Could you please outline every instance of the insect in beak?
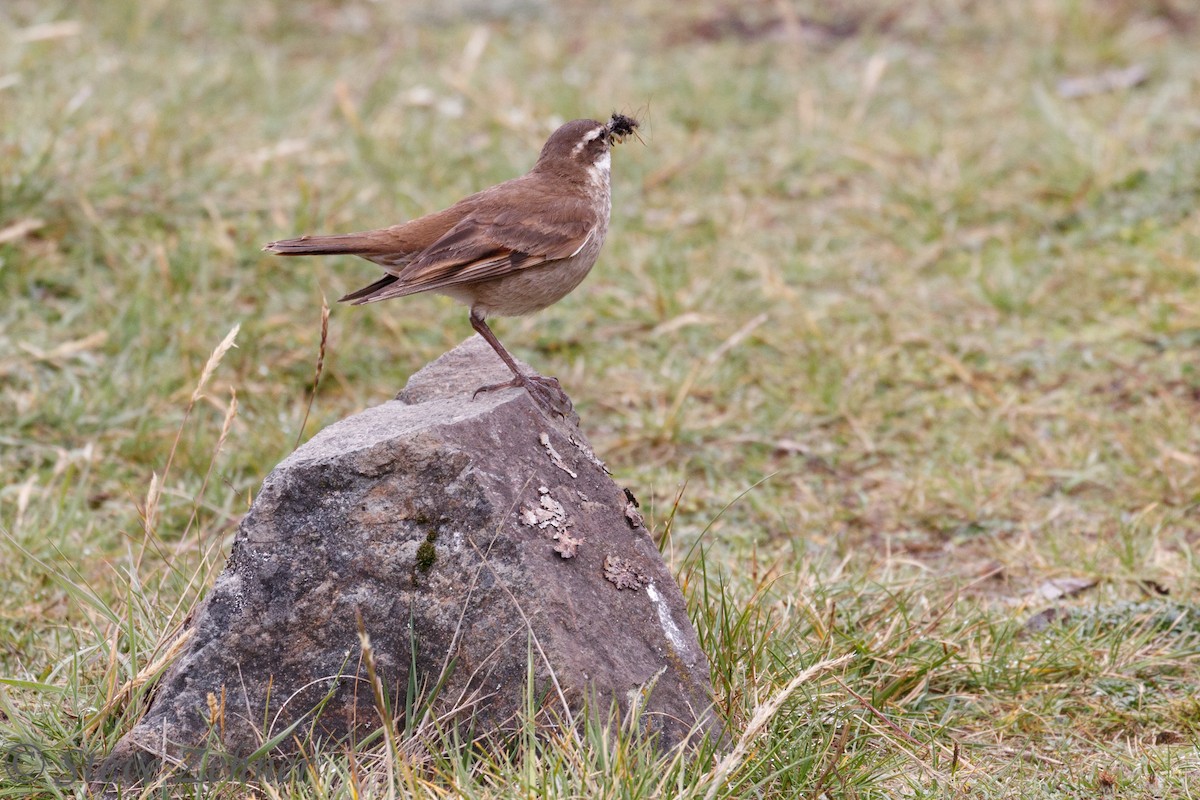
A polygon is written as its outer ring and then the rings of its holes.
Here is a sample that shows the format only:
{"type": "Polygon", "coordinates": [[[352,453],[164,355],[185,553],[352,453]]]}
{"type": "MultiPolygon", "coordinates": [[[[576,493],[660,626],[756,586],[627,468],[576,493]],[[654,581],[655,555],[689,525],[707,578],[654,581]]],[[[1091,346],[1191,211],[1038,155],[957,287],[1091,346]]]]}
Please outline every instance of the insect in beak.
{"type": "Polygon", "coordinates": [[[621,143],[626,138],[631,135],[635,136],[640,141],[642,141],[635,131],[639,126],[639,122],[634,118],[618,113],[614,113],[605,127],[609,136],[610,142],[615,143],[621,143]]]}

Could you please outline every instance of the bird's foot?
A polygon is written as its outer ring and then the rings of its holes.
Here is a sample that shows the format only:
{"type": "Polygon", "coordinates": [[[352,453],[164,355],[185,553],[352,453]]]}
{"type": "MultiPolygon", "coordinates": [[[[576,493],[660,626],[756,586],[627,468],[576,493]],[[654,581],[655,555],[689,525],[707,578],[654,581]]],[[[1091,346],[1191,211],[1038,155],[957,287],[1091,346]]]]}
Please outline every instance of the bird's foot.
{"type": "Polygon", "coordinates": [[[573,405],[570,399],[562,389],[559,381],[555,378],[536,375],[517,375],[512,380],[478,388],[473,395],[473,399],[481,393],[508,388],[524,388],[536,404],[553,414],[566,418],[573,410],[573,405]]]}

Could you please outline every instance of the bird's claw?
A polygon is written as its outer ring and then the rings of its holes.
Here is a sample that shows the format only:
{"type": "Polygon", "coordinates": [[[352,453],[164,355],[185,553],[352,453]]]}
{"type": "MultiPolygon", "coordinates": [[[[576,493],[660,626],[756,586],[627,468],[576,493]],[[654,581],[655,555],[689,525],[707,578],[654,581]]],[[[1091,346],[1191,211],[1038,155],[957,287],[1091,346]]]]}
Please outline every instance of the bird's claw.
{"type": "Polygon", "coordinates": [[[565,418],[573,411],[573,405],[570,399],[562,389],[559,381],[555,378],[536,375],[518,375],[509,381],[485,386],[476,389],[472,397],[475,398],[481,393],[508,388],[524,388],[536,404],[547,411],[565,418]]]}

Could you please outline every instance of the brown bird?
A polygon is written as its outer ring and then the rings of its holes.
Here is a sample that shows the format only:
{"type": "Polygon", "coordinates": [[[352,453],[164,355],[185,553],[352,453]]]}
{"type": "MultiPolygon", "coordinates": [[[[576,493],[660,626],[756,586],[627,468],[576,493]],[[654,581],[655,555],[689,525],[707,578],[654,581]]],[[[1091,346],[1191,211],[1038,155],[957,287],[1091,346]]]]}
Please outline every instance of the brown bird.
{"type": "Polygon", "coordinates": [[[608,229],[610,213],[610,148],[637,129],[638,121],[616,113],[606,124],[586,118],[565,123],[549,137],[532,169],[524,175],[476,193],[439,212],[390,227],[355,233],[307,236],[268,243],[263,250],[286,256],[354,254],[382,266],[386,274],[375,282],[339,299],[357,305],[428,291],[446,295],[470,307],[470,323],[515,374],[510,382],[478,388],[475,393],[510,387],[524,387],[534,400],[553,412],[570,406],[556,379],[524,374],[484,321],[490,316],[517,316],[539,311],[562,298],[580,284],[596,261],[608,229]]]}

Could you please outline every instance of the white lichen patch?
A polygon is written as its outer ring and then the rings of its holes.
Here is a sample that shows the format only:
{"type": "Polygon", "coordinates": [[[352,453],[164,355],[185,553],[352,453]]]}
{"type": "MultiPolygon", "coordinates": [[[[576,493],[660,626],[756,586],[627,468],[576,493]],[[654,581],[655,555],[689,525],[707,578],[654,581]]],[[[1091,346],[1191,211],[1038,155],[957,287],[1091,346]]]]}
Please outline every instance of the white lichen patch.
{"type": "Polygon", "coordinates": [[[564,559],[572,558],[576,555],[578,547],[582,544],[582,540],[574,538],[565,532],[558,532],[554,535],[555,543],[552,548],[564,559]]]}
{"type": "Polygon", "coordinates": [[[686,645],[687,641],[680,627],[675,623],[665,598],[659,593],[653,581],[646,584],[646,593],[656,610],[663,632],[674,647],[677,653],[683,654],[688,652],[686,645]]]}
{"type": "Polygon", "coordinates": [[[539,498],[537,505],[528,503],[522,508],[520,514],[522,522],[526,525],[544,530],[548,528],[561,529],[568,527],[571,523],[563,506],[551,496],[548,487],[543,486],[538,488],[539,498]]]}
{"type": "Polygon", "coordinates": [[[638,590],[648,583],[648,578],[640,573],[630,561],[609,554],[604,560],[604,572],[605,578],[615,585],[620,590],[627,589],[638,590]]]}
{"type": "Polygon", "coordinates": [[[600,469],[607,475],[612,475],[604,462],[596,456],[594,452],[586,442],[576,438],[573,434],[569,438],[570,443],[576,447],[584,456],[587,460],[600,469]]]}
{"type": "Polygon", "coordinates": [[[522,507],[519,513],[520,520],[524,525],[538,529],[555,542],[553,550],[565,559],[574,557],[584,540],[569,536],[568,530],[573,524],[562,504],[553,498],[548,487],[542,486],[538,488],[539,497],[537,504],[528,503],[522,507]]]}
{"type": "Polygon", "coordinates": [[[577,473],[566,466],[561,455],[552,444],[547,433],[542,432],[539,437],[539,441],[547,451],[554,465],[568,474],[573,478],[578,478],[577,473]]]}

